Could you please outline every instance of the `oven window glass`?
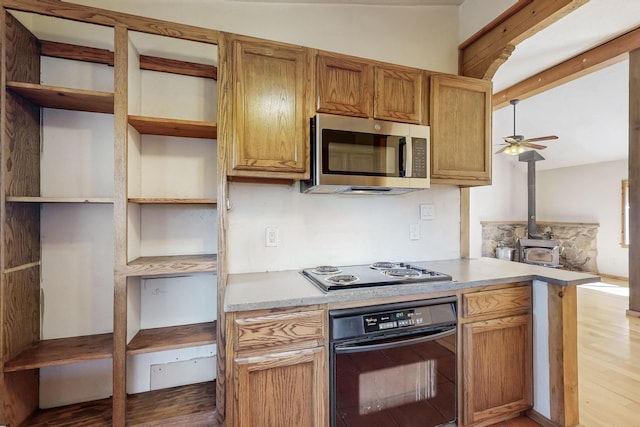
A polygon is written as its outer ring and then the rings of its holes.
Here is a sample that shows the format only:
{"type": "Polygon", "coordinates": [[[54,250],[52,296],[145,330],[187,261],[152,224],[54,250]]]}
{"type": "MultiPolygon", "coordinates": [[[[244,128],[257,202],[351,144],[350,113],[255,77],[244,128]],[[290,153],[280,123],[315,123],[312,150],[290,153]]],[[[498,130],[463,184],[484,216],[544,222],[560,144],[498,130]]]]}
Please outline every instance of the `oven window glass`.
{"type": "Polygon", "coordinates": [[[455,335],[446,338],[389,349],[337,354],[335,361],[335,427],[376,426],[398,426],[402,427],[415,426],[425,427],[438,426],[454,421],[456,417],[456,372],[455,335]]]}
{"type": "Polygon", "coordinates": [[[384,176],[396,177],[400,176],[400,166],[401,146],[406,142],[404,137],[324,129],[322,141],[323,174],[355,175],[384,176]]]}

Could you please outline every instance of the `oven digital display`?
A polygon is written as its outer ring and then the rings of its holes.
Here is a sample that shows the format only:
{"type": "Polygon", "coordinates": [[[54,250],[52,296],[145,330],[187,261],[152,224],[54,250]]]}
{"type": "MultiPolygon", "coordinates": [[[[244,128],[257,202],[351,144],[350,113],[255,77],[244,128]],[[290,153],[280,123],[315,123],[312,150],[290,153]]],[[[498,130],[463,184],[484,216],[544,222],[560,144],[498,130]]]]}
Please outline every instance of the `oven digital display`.
{"type": "Polygon", "coordinates": [[[420,313],[416,313],[415,309],[406,309],[408,310],[403,310],[366,315],[362,317],[365,332],[368,333],[413,326],[422,324],[423,320],[420,313]]]}

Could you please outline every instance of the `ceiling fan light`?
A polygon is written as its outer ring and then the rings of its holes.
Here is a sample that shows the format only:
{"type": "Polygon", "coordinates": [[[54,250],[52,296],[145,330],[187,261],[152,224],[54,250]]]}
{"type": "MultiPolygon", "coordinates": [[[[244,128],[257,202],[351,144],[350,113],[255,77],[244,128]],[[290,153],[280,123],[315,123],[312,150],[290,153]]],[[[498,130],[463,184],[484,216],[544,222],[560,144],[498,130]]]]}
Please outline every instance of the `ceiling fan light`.
{"type": "Polygon", "coordinates": [[[510,145],[505,151],[506,154],[513,155],[517,155],[527,150],[523,147],[519,145],[510,145]]]}

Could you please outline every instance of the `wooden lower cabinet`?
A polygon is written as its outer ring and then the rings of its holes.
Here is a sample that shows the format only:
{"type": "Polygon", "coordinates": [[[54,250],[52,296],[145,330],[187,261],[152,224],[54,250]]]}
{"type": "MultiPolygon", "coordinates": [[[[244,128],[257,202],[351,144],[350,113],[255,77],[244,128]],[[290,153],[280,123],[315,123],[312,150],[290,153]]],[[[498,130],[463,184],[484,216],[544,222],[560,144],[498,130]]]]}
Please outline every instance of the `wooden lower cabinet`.
{"type": "Polygon", "coordinates": [[[462,425],[474,425],[489,420],[503,418],[532,408],[532,336],[531,289],[527,286],[513,288],[472,293],[463,296],[462,315],[468,315],[461,327],[462,339],[462,389],[462,425]],[[489,309],[483,310],[479,309],[480,302],[489,309]],[[518,311],[522,314],[511,314],[518,311]]]}
{"type": "Polygon", "coordinates": [[[226,426],[243,427],[263,426],[268,427],[286,426],[325,427],[328,422],[328,357],[325,343],[327,334],[327,310],[316,306],[297,309],[235,313],[227,313],[227,332],[229,339],[226,353],[231,365],[227,376],[229,395],[226,406],[226,426]]]}
{"type": "Polygon", "coordinates": [[[326,353],[323,346],[310,349],[240,358],[236,358],[233,363],[237,378],[234,390],[235,407],[234,426],[297,426],[326,427],[325,406],[325,365],[326,353]]]}

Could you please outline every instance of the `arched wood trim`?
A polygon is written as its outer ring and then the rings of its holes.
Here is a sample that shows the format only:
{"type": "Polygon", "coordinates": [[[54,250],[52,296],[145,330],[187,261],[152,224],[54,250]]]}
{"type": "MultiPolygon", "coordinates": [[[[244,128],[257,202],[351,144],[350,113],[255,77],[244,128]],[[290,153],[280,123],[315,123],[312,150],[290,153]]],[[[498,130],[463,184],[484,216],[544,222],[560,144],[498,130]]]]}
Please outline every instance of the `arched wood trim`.
{"type": "Polygon", "coordinates": [[[466,76],[485,79],[491,79],[500,65],[506,61],[505,53],[524,40],[586,3],[589,0],[521,0],[460,47],[460,67],[459,74],[466,76]]]}

